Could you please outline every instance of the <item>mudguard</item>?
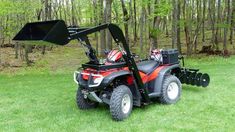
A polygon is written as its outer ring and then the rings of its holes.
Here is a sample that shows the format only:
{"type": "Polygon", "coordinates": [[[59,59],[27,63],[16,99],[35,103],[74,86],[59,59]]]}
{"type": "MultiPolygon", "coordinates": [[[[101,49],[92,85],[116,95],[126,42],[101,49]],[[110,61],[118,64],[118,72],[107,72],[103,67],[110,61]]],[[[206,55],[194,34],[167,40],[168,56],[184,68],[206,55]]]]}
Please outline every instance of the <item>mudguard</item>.
{"type": "Polygon", "coordinates": [[[108,86],[112,81],[113,83],[113,80],[119,77],[122,77],[127,75],[131,75],[131,73],[129,71],[125,70],[120,70],[122,71],[114,72],[104,78],[100,86],[98,87],[104,87],[108,86]]]}
{"type": "Polygon", "coordinates": [[[163,82],[165,75],[166,75],[172,70],[180,67],[180,64],[173,64],[175,65],[168,66],[160,71],[157,78],[155,79],[154,88],[154,92],[152,92],[156,95],[160,95],[161,94],[161,90],[163,83],[163,82]]]}
{"type": "Polygon", "coordinates": [[[112,73],[107,76],[105,76],[99,86],[91,87],[89,87],[89,81],[87,81],[83,80],[81,73],[80,73],[76,75],[75,75],[74,79],[76,83],[77,82],[78,85],[86,89],[91,91],[96,90],[101,90],[108,86],[108,85],[114,81],[114,79],[122,77],[127,75],[131,75],[131,73],[129,71],[125,70],[120,70],[122,71],[114,72],[112,73]]]}

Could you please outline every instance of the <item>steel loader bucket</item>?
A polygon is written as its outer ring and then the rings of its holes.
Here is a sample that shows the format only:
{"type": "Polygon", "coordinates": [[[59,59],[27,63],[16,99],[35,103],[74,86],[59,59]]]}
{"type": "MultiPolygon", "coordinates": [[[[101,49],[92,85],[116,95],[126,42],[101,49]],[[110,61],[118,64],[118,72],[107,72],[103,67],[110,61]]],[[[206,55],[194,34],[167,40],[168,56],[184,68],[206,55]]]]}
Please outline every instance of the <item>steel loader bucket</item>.
{"type": "Polygon", "coordinates": [[[53,20],[53,21],[35,22],[31,23],[27,23],[19,32],[13,39],[13,40],[20,41],[30,41],[27,43],[34,44],[47,44],[44,42],[48,42],[53,43],[57,45],[64,45],[68,43],[69,41],[69,33],[64,21],[62,20],[53,20]],[[35,42],[36,41],[38,42],[35,42]]]}

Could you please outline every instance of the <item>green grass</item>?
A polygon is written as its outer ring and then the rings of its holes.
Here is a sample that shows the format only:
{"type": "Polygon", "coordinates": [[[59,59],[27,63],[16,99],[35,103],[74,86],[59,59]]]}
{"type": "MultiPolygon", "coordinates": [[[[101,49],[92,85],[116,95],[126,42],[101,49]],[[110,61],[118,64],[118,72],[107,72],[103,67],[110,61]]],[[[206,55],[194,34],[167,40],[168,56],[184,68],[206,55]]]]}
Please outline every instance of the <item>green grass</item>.
{"type": "MultiPolygon", "coordinates": [[[[9,73],[0,73],[0,131],[93,131],[142,131],[218,131],[235,131],[235,70],[235,55],[227,59],[220,57],[213,57],[203,58],[199,56],[194,58],[186,58],[186,66],[193,68],[200,68],[202,72],[207,72],[211,78],[211,82],[208,88],[200,88],[184,85],[181,100],[177,103],[173,105],[163,105],[156,103],[140,108],[134,108],[130,117],[122,122],[116,122],[112,120],[107,106],[101,105],[96,109],[84,111],[78,109],[75,102],[76,86],[73,81],[71,68],[76,69],[76,64],[80,62],[72,65],[65,64],[54,71],[52,65],[57,62],[60,64],[61,56],[49,52],[47,59],[42,59],[31,68],[22,69],[13,74],[9,73]],[[59,60],[55,61],[56,57],[59,60]]],[[[64,53],[70,55],[66,49],[64,53]]],[[[66,61],[72,61],[67,59],[66,61]]]]}

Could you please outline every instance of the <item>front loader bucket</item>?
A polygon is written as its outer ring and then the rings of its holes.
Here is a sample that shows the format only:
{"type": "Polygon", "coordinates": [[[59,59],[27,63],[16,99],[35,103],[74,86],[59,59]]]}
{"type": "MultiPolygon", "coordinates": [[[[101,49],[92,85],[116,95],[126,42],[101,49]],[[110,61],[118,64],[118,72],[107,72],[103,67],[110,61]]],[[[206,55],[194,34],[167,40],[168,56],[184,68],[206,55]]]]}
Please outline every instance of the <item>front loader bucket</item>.
{"type": "MultiPolygon", "coordinates": [[[[69,41],[69,33],[64,21],[62,20],[53,20],[53,21],[35,22],[31,23],[27,23],[19,32],[13,39],[13,40],[20,41],[28,41],[32,42],[37,41],[36,44],[45,44],[45,40],[47,42],[53,43],[57,45],[64,45],[68,43],[69,41]],[[41,42],[43,43],[38,43],[41,42]]],[[[34,44],[33,42],[32,44],[34,44]]]]}

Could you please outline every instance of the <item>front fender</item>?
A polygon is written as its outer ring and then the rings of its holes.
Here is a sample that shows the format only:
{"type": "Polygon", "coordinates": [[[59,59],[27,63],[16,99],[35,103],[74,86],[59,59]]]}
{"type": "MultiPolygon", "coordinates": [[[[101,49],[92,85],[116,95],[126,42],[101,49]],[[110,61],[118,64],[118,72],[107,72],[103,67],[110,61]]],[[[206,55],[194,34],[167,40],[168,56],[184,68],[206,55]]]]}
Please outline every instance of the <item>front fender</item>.
{"type": "Polygon", "coordinates": [[[127,75],[131,75],[132,74],[128,71],[126,70],[122,70],[120,71],[111,73],[111,74],[105,77],[104,78],[100,86],[101,87],[106,87],[107,86],[115,80],[113,79],[119,78],[117,77],[122,77],[127,75]]]}
{"type": "Polygon", "coordinates": [[[132,74],[129,71],[125,70],[120,70],[122,71],[114,72],[112,73],[107,76],[103,77],[103,79],[101,83],[97,86],[89,87],[89,80],[87,81],[83,80],[82,75],[80,72],[75,72],[74,75],[74,80],[77,84],[86,89],[91,90],[97,90],[101,89],[100,90],[106,87],[111,83],[115,80],[114,79],[125,76],[130,75],[132,74]]]}

